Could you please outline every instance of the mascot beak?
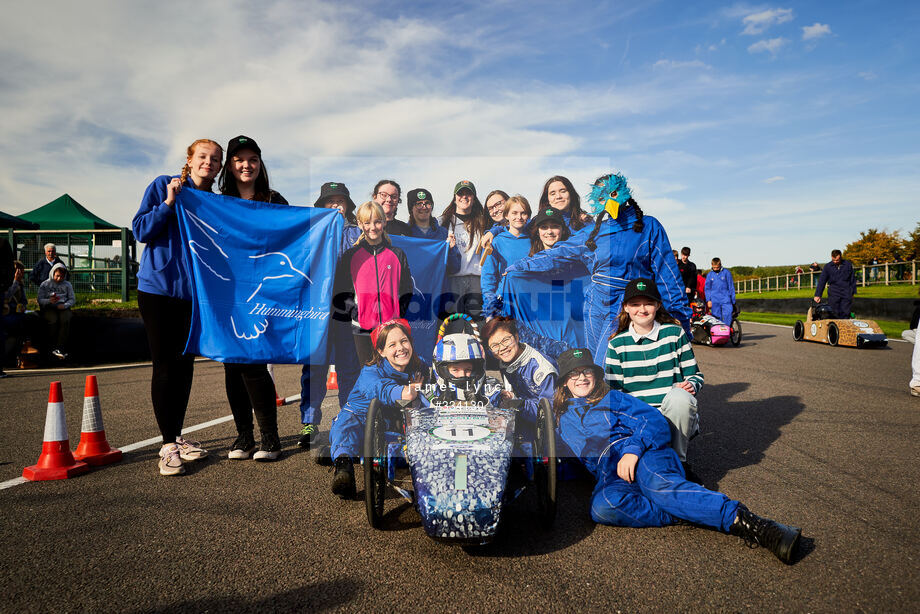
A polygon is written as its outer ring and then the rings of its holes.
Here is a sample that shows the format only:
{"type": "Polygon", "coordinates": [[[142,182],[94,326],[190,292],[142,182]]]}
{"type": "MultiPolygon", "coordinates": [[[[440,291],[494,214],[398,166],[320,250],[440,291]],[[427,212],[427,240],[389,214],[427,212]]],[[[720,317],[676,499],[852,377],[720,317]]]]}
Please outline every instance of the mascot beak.
{"type": "Polygon", "coordinates": [[[605,209],[609,214],[612,219],[617,219],[620,203],[615,199],[616,191],[610,195],[611,197],[606,201],[605,205],[605,209]]]}

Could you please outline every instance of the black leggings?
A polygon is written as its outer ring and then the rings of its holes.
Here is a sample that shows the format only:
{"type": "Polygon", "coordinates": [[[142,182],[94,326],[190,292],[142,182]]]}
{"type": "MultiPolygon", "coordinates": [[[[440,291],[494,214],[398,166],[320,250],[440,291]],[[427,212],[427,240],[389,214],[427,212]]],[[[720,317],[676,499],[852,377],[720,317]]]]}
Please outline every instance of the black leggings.
{"type": "Polygon", "coordinates": [[[375,349],[372,344],[370,339],[370,335],[362,332],[355,332],[353,328],[353,334],[356,352],[359,363],[359,368],[362,369],[370,361],[375,357],[375,349]]]}
{"type": "Polygon", "coordinates": [[[278,435],[276,395],[274,384],[265,364],[245,364],[225,363],[225,383],[227,396],[239,435],[252,432],[254,428],[253,415],[254,410],[262,434],[278,435]]]}
{"type": "Polygon", "coordinates": [[[181,299],[138,291],[138,305],[146,330],[152,359],[151,398],[156,419],[164,444],[174,443],[181,434],[192,384],[195,356],[183,354],[191,325],[192,302],[181,299]]]}

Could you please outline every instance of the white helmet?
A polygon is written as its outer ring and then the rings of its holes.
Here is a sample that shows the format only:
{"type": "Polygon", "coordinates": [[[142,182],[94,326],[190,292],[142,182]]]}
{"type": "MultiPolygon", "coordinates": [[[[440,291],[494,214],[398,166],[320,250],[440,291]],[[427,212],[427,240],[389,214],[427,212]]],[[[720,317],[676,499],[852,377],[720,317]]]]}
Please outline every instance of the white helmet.
{"type": "Polygon", "coordinates": [[[486,377],[484,351],[482,345],[476,336],[465,333],[452,333],[442,337],[437,341],[433,354],[434,365],[438,384],[443,389],[454,391],[458,400],[475,400],[477,395],[483,391],[486,377]],[[449,365],[461,362],[470,362],[472,366],[472,372],[469,377],[460,377],[452,376],[449,371],[449,365]]]}

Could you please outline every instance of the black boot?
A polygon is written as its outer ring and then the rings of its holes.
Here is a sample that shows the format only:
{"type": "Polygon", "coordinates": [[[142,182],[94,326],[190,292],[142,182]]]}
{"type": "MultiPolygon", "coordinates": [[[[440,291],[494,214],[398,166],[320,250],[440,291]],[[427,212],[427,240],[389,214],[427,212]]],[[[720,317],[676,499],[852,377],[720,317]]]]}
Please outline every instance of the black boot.
{"type": "Polygon", "coordinates": [[[332,483],[332,492],[344,499],[350,499],[354,498],[356,494],[356,490],[353,461],[349,456],[340,456],[334,461],[335,471],[332,483]]]}
{"type": "Polygon", "coordinates": [[[738,507],[736,519],[730,528],[730,533],[744,539],[752,547],[759,545],[768,549],[784,563],[791,563],[801,535],[801,528],[787,526],[766,518],[759,517],[751,512],[743,504],[738,507]]]}

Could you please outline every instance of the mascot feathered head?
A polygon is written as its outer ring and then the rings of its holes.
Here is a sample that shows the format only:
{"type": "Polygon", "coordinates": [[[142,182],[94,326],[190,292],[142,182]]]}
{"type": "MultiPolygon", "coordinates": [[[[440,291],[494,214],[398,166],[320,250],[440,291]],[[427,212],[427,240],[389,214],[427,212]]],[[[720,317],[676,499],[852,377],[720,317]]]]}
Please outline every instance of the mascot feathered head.
{"type": "Polygon", "coordinates": [[[627,184],[626,178],[620,172],[602,177],[594,186],[586,199],[592,206],[592,213],[598,214],[606,210],[613,219],[617,218],[620,207],[631,198],[631,192],[627,184]]]}

